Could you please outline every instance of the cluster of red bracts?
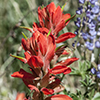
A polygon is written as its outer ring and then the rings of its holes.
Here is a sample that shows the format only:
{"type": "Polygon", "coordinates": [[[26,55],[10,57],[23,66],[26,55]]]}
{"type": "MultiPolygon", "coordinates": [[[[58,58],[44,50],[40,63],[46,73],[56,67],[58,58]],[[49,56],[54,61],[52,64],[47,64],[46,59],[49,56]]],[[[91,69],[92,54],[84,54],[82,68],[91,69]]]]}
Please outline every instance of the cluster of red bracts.
{"type": "MultiPolygon", "coordinates": [[[[57,61],[58,57],[62,55],[68,55],[68,53],[65,49],[64,47],[58,47],[60,48],[56,49],[56,44],[59,43],[66,41],[68,39],[75,37],[75,34],[68,32],[63,34],[58,37],[57,36],[60,30],[61,30],[67,25],[69,21],[68,19],[71,18],[70,14],[63,14],[63,9],[59,8],[61,7],[59,6],[56,8],[55,4],[52,2],[47,6],[43,8],[39,7],[38,10],[39,22],[40,22],[38,26],[36,23],[33,23],[33,28],[29,28],[25,27],[24,28],[28,29],[32,34],[32,36],[30,38],[22,39],[22,46],[25,51],[24,56],[25,54],[25,58],[17,56],[11,55],[12,56],[20,60],[25,63],[27,63],[30,67],[31,74],[22,69],[19,70],[21,71],[15,72],[10,76],[14,77],[21,78],[27,87],[32,91],[33,91],[33,95],[32,100],[72,100],[72,98],[66,95],[61,94],[55,95],[52,94],[57,93],[65,89],[64,88],[60,83],[61,83],[60,79],[59,79],[55,76],[58,74],[64,73],[62,74],[67,74],[71,72],[71,67],[66,67],[75,61],[79,59],[75,57],[71,58],[58,62],[57,61]],[[53,62],[51,67],[51,61],[53,62]],[[45,96],[47,95],[53,95],[51,96],[45,96]],[[43,96],[44,94],[44,98],[43,96]],[[59,52],[61,53],[58,53],[59,52]]],[[[30,100],[25,98],[24,100],[30,100]]],[[[18,100],[20,99],[15,99],[18,100]]]]}

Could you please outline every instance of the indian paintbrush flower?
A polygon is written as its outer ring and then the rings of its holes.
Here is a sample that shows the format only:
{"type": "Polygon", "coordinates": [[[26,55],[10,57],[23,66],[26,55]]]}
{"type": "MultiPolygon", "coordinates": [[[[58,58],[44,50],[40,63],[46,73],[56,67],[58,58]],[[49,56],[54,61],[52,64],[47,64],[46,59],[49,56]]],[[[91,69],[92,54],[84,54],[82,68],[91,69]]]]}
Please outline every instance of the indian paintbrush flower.
{"type": "MultiPolygon", "coordinates": [[[[61,9],[59,5],[57,8],[53,2],[51,3],[45,7],[39,7],[38,10],[39,24],[35,23],[33,23],[33,28],[21,27],[22,28],[29,30],[32,34],[33,35],[29,38],[28,38],[25,36],[24,35],[25,39],[22,38],[22,46],[25,52],[25,54],[24,52],[25,57],[21,57],[12,55],[11,56],[16,58],[29,65],[30,71],[32,73],[27,72],[23,69],[20,69],[20,71],[15,72],[11,75],[12,77],[21,78],[26,86],[32,91],[34,90],[34,92],[32,97],[33,99],[31,100],[41,100],[43,97],[42,93],[45,95],[51,95],[55,93],[58,93],[64,90],[64,87],[60,84],[61,82],[61,80],[55,75],[60,74],[68,74],[71,72],[71,68],[68,66],[79,59],[75,57],[66,59],[62,61],[57,61],[60,55],[68,55],[68,52],[65,50],[66,46],[61,46],[58,48],[56,48],[56,44],[59,43],[66,41],[68,39],[75,37],[76,35],[70,32],[65,33],[57,37],[60,30],[61,30],[68,24],[69,20],[76,16],[71,17],[70,14],[63,14],[63,9],[61,9]],[[51,61],[53,61],[56,62],[51,65],[51,61]]],[[[46,100],[72,100],[72,98],[68,97],[70,96],[58,94],[60,95],[46,96],[48,97],[44,99],[46,100]]]]}

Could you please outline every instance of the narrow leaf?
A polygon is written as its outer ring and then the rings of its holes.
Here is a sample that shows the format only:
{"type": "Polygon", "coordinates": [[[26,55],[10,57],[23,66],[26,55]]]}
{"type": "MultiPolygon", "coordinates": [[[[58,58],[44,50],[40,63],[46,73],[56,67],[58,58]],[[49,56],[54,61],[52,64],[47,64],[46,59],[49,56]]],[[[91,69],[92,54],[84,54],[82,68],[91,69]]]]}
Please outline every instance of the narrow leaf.
{"type": "Polygon", "coordinates": [[[26,40],[27,38],[27,37],[22,31],[22,35],[23,35],[26,40]]]}
{"type": "Polygon", "coordinates": [[[48,37],[50,35],[51,31],[51,29],[50,29],[47,35],[48,37]]]}
{"type": "Polygon", "coordinates": [[[63,10],[66,5],[66,3],[62,6],[61,11],[63,11],[63,10]]]}
{"type": "Polygon", "coordinates": [[[31,32],[33,32],[33,29],[28,27],[23,26],[19,26],[19,27],[30,31],[31,32]]]}
{"type": "Polygon", "coordinates": [[[65,21],[66,24],[69,20],[70,20],[74,18],[76,15],[77,14],[74,15],[65,21]]]}
{"type": "Polygon", "coordinates": [[[25,63],[28,61],[24,58],[19,56],[16,56],[11,54],[9,55],[20,60],[25,63]]]}

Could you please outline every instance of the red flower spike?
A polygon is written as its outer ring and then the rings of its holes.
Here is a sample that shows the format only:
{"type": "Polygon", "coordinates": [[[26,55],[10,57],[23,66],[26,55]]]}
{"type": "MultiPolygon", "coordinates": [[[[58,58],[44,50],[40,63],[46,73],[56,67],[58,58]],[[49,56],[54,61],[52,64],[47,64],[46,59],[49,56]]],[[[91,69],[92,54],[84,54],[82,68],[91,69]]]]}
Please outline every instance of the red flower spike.
{"type": "Polygon", "coordinates": [[[72,98],[66,95],[60,94],[56,95],[54,95],[46,98],[45,100],[74,100],[72,98]]]}
{"type": "Polygon", "coordinates": [[[45,95],[49,95],[54,93],[54,90],[52,89],[42,88],[41,90],[45,95]]]}
{"type": "Polygon", "coordinates": [[[42,59],[38,56],[30,56],[32,57],[28,60],[28,64],[33,68],[33,66],[37,68],[39,68],[43,67],[43,63],[42,59]]]}
{"type": "Polygon", "coordinates": [[[44,27],[48,28],[49,31],[51,28],[51,33],[56,35],[54,36],[56,37],[58,33],[58,32],[62,30],[68,23],[70,19],[69,18],[71,17],[70,14],[63,14],[63,12],[61,8],[60,7],[59,5],[56,9],[56,6],[55,5],[52,1],[50,4],[45,7],[41,9],[41,7],[38,8],[38,15],[40,23],[40,27],[44,27]]]}
{"type": "Polygon", "coordinates": [[[65,33],[61,35],[57,38],[56,43],[58,43],[66,41],[68,39],[75,37],[76,35],[70,32],[66,32],[68,33],[65,33]]]}
{"type": "Polygon", "coordinates": [[[51,70],[50,73],[56,75],[57,74],[61,74],[61,73],[65,74],[69,74],[71,72],[71,68],[64,66],[57,66],[51,69],[49,70],[51,70]]]}

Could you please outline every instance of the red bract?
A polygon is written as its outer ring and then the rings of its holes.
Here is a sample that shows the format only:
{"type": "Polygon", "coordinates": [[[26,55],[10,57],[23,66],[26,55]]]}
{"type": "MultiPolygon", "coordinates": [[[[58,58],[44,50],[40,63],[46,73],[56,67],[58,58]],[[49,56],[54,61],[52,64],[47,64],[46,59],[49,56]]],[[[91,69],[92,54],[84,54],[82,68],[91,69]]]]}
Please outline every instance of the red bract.
{"type": "Polygon", "coordinates": [[[21,71],[15,72],[11,75],[12,77],[21,78],[27,87],[29,88],[28,85],[31,84],[35,85],[36,83],[33,84],[33,81],[35,78],[33,75],[27,72],[22,69],[19,70],[21,71]]]}
{"type": "Polygon", "coordinates": [[[25,93],[17,93],[16,100],[25,100],[25,93]]]}
{"type": "Polygon", "coordinates": [[[54,90],[52,89],[42,88],[41,90],[45,95],[49,95],[54,93],[54,90]]]}
{"type": "Polygon", "coordinates": [[[45,99],[46,100],[72,100],[72,98],[66,95],[60,94],[56,95],[54,95],[45,99]]]}
{"type": "Polygon", "coordinates": [[[75,37],[76,35],[70,32],[66,32],[68,33],[65,33],[61,35],[56,39],[56,43],[64,42],[65,40],[75,37]]]}
{"type": "Polygon", "coordinates": [[[80,58],[72,57],[74,58],[69,58],[60,62],[59,62],[55,65],[62,65],[65,66],[63,65],[67,66],[78,60],[80,58]]]}
{"type": "Polygon", "coordinates": [[[60,7],[59,5],[57,8],[53,2],[51,3],[45,7],[44,8],[40,7],[38,9],[38,15],[41,27],[45,27],[49,29],[50,30],[51,28],[52,33],[56,35],[55,36],[57,35],[59,31],[63,29],[68,23],[69,22],[64,22],[71,17],[70,14],[63,14],[63,12],[60,7]]]}
{"type": "Polygon", "coordinates": [[[71,72],[71,68],[64,66],[57,66],[55,67],[50,70],[51,72],[49,73],[57,75],[55,74],[61,74],[61,73],[65,74],[69,74],[71,72]]]}

